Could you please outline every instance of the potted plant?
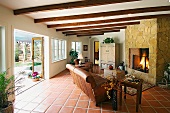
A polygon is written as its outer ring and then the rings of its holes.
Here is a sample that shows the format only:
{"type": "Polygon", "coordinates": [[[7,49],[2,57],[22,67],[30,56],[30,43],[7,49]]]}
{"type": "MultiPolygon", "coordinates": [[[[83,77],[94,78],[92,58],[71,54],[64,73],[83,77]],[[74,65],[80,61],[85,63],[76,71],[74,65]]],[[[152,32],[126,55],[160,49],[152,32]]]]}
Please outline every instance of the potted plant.
{"type": "Polygon", "coordinates": [[[33,82],[39,81],[41,77],[40,76],[38,72],[34,72],[31,74],[30,72],[29,77],[30,78],[31,78],[33,82]]]}
{"type": "Polygon", "coordinates": [[[14,77],[13,75],[9,77],[8,78],[6,73],[7,71],[4,72],[0,72],[0,113],[13,113],[14,111],[13,104],[10,100],[9,102],[9,96],[13,94],[14,94],[15,91],[20,89],[21,87],[22,89],[22,86],[18,86],[14,84],[16,83],[17,84],[19,82],[24,78],[20,78],[15,81],[14,82],[14,77]]]}
{"type": "Polygon", "coordinates": [[[106,43],[114,43],[114,42],[113,38],[107,38],[103,41],[106,43]]]}
{"type": "Polygon", "coordinates": [[[78,58],[78,52],[74,51],[76,50],[71,49],[69,53],[69,54],[71,57],[71,59],[70,64],[74,64],[74,59],[78,58]]]}
{"type": "Polygon", "coordinates": [[[170,86],[170,63],[168,63],[165,67],[164,74],[160,82],[158,82],[158,86],[162,87],[163,88],[168,88],[169,90],[170,86]]]}

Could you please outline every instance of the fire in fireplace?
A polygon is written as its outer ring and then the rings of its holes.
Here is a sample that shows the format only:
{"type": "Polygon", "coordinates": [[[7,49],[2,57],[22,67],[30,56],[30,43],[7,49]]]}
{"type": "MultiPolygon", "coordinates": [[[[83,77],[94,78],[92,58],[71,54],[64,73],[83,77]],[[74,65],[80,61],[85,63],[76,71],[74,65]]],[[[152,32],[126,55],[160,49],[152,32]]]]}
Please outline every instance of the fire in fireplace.
{"type": "Polygon", "coordinates": [[[129,52],[130,52],[129,56],[130,54],[130,68],[140,71],[147,73],[149,72],[149,48],[130,48],[129,52]]]}

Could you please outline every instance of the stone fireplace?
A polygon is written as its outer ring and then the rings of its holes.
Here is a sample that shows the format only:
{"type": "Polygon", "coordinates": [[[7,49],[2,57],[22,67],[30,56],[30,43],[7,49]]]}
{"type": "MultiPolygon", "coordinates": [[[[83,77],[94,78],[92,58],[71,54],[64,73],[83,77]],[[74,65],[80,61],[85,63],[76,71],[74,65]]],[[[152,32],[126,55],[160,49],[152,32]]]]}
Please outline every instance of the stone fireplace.
{"type": "MultiPolygon", "coordinates": [[[[139,77],[150,83],[154,84],[162,78],[165,65],[170,62],[170,18],[168,17],[162,17],[160,18],[141,20],[139,25],[132,25],[128,26],[125,32],[126,37],[125,42],[125,62],[127,65],[127,69],[130,74],[133,71],[135,71],[139,77]],[[130,55],[130,51],[129,53],[130,48],[148,48],[149,50],[149,57],[148,55],[149,63],[149,69],[148,73],[146,73],[136,70],[132,68],[132,58],[128,55],[130,55]]],[[[138,58],[137,58],[138,60],[140,59],[138,58]]]]}

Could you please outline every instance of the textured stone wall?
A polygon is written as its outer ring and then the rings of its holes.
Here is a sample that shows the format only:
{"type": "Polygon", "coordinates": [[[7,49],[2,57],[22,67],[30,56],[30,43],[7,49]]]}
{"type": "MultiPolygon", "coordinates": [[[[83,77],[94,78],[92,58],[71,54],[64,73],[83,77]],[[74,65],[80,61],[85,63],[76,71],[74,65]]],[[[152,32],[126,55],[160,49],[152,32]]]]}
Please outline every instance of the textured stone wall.
{"type": "Polygon", "coordinates": [[[126,62],[129,68],[129,48],[149,48],[149,72],[148,74],[139,72],[132,69],[128,69],[129,72],[137,72],[134,74],[140,78],[143,78],[144,80],[154,84],[157,82],[155,81],[160,81],[163,75],[163,72],[166,64],[169,63],[170,63],[170,17],[162,17],[160,18],[154,19],[150,19],[142,20],[140,24],[138,25],[136,25],[128,26],[126,30],[126,39],[125,44],[126,51],[125,49],[126,55],[126,62]]]}
{"type": "MultiPolygon", "coordinates": [[[[141,20],[140,24],[138,25],[134,25],[128,26],[125,33],[126,37],[125,42],[125,54],[126,52],[125,60],[126,58],[125,62],[127,65],[128,68],[129,66],[129,48],[149,48],[149,73],[142,73],[138,71],[134,71],[138,73],[136,75],[140,76],[140,78],[142,78],[146,81],[151,82],[149,83],[155,84],[156,82],[156,73],[157,55],[157,19],[149,19],[145,20],[141,20]]],[[[128,69],[129,73],[132,73],[130,72],[135,70],[129,69],[128,69]]]]}
{"type": "Polygon", "coordinates": [[[158,18],[157,21],[158,26],[157,27],[158,32],[157,35],[158,41],[157,39],[158,43],[157,56],[157,71],[156,69],[157,77],[157,81],[158,81],[162,78],[164,69],[166,64],[169,63],[170,63],[170,18],[165,18],[165,17],[163,18],[158,18]]]}

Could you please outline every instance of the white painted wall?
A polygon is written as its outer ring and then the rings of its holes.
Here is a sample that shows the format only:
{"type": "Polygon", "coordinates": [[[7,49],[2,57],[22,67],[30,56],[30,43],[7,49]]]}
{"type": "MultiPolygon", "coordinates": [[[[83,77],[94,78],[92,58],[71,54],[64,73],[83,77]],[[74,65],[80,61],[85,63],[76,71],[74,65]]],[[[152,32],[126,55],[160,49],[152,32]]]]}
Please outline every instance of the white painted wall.
{"type": "MultiPolygon", "coordinates": [[[[14,46],[13,42],[14,36],[14,29],[18,29],[34,33],[47,36],[49,37],[49,45],[51,45],[51,38],[57,38],[68,39],[60,32],[56,32],[55,29],[51,29],[47,28],[47,26],[43,24],[35,24],[33,19],[26,16],[20,15],[17,16],[13,15],[13,11],[10,9],[4,7],[0,5],[0,26],[6,27],[5,28],[5,29],[6,49],[5,47],[6,55],[6,68],[10,68],[10,73],[8,74],[13,74],[14,64],[14,46]]],[[[67,60],[59,61],[61,62],[52,63],[51,46],[49,46],[49,51],[46,51],[49,56],[49,72],[46,72],[46,74],[49,74],[49,77],[52,77],[60,72],[65,69],[65,66],[67,62],[67,60]]]]}
{"type": "MultiPolygon", "coordinates": [[[[110,37],[108,38],[113,38],[115,43],[119,43],[120,47],[120,62],[125,61],[125,30],[123,29],[124,30],[120,30],[120,32],[106,33],[103,35],[95,36],[94,35],[90,41],[90,45],[92,48],[91,47],[91,52],[93,52],[94,48],[94,41],[99,41],[99,44],[102,43],[105,38],[110,37]]],[[[95,60],[93,59],[94,57],[93,53],[90,53],[90,57],[91,59],[95,60]]]]}
{"type": "Polygon", "coordinates": [[[124,62],[124,45],[125,35],[124,30],[121,30],[121,32],[115,33],[108,33],[103,36],[104,35],[98,36],[96,36],[96,39],[91,38],[87,37],[65,36],[60,32],[56,32],[55,29],[51,29],[47,28],[47,26],[43,24],[35,24],[33,19],[26,16],[21,15],[15,16],[17,15],[13,15],[13,11],[10,9],[0,6],[0,25],[5,27],[6,49],[6,68],[10,68],[10,74],[14,73],[13,72],[14,64],[14,44],[13,46],[14,29],[18,29],[34,33],[44,35],[48,37],[49,37],[48,44],[51,45],[51,38],[67,39],[67,58],[68,59],[53,63],[52,62],[52,54],[51,56],[52,49],[50,45],[49,47],[49,51],[45,51],[50,53],[45,53],[48,54],[49,54],[49,72],[44,72],[47,74],[49,74],[49,79],[63,70],[65,69],[66,62],[67,63],[69,63],[70,59],[69,52],[71,49],[71,42],[74,41],[78,41],[82,42],[82,45],[88,45],[88,51],[83,51],[82,49],[83,57],[87,57],[90,58],[90,61],[93,61],[93,57],[94,41],[98,41],[102,42],[104,38],[111,37],[113,37],[116,43],[120,43],[121,47],[121,53],[120,51],[122,57],[119,59],[122,59],[124,62]]]}
{"type": "MultiPolygon", "coordinates": [[[[68,60],[67,58],[67,63],[69,63],[71,58],[69,55],[69,51],[71,50],[71,42],[75,41],[80,42],[82,42],[82,51],[83,57],[87,57],[90,58],[90,53],[89,49],[90,51],[89,41],[89,37],[78,37],[74,35],[72,36],[66,36],[68,37],[67,44],[68,47],[66,48],[68,49],[67,56],[68,60]],[[83,51],[83,45],[88,45],[88,51],[83,51]]],[[[84,59],[81,61],[84,62],[84,59]]]]}

